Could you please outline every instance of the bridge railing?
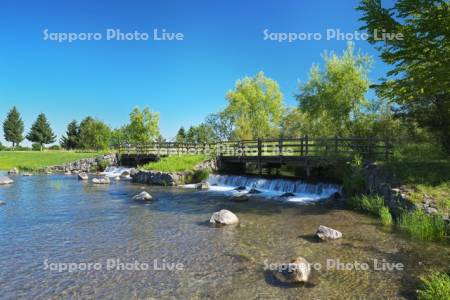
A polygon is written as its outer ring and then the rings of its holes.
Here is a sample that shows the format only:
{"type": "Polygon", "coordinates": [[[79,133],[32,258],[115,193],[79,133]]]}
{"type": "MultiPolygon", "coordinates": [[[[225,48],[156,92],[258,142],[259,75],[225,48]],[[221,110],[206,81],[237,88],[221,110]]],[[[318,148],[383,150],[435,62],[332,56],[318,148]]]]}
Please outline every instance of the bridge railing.
{"type": "Polygon", "coordinates": [[[379,158],[388,159],[392,152],[392,143],[388,140],[373,138],[351,137],[347,138],[335,137],[330,137],[312,138],[306,136],[298,138],[264,139],[252,140],[226,141],[215,143],[178,143],[174,142],[154,143],[146,145],[124,145],[118,148],[119,153],[128,154],[166,156],[188,154],[186,155],[199,154],[204,154],[212,156],[257,157],[277,156],[288,158],[302,157],[337,158],[348,158],[358,154],[364,158],[379,158]]]}

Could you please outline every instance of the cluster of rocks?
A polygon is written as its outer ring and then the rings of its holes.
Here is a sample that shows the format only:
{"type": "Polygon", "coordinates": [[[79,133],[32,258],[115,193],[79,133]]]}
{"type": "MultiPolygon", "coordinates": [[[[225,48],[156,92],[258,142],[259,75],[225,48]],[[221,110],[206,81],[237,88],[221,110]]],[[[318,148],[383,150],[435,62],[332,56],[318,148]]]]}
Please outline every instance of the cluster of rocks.
{"type": "Polygon", "coordinates": [[[156,171],[143,170],[139,170],[137,173],[132,176],[132,181],[137,183],[154,185],[167,186],[173,186],[178,185],[184,183],[187,175],[182,172],[174,172],[172,173],[156,171]]]}
{"type": "Polygon", "coordinates": [[[97,156],[97,157],[81,159],[77,161],[61,165],[47,167],[45,170],[47,172],[69,173],[74,174],[81,172],[89,172],[100,169],[103,166],[100,164],[105,164],[109,166],[117,166],[118,162],[117,154],[107,154],[105,155],[97,156]]]}

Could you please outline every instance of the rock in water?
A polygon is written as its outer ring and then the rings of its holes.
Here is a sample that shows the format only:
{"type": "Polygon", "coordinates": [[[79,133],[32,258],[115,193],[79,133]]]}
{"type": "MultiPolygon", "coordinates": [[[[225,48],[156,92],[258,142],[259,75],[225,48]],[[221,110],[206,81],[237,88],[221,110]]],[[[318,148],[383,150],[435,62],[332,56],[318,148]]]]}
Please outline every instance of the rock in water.
{"type": "Polygon", "coordinates": [[[232,201],[239,202],[244,202],[249,201],[249,196],[245,193],[239,193],[237,194],[232,196],[231,199],[232,201]]]}
{"type": "Polygon", "coordinates": [[[22,172],[22,176],[29,177],[27,176],[31,176],[34,174],[27,172],[23,173],[22,172]]]}
{"type": "Polygon", "coordinates": [[[82,172],[78,174],[78,179],[81,180],[88,180],[88,174],[84,172],[82,172]]]}
{"type": "Polygon", "coordinates": [[[210,186],[208,182],[202,182],[197,184],[195,185],[197,186],[195,186],[197,190],[207,190],[211,187],[210,186]]]}
{"type": "Polygon", "coordinates": [[[19,173],[19,172],[18,168],[15,167],[11,169],[8,171],[8,174],[13,175],[15,175],[19,173]]]}
{"type": "Polygon", "coordinates": [[[244,186],[238,186],[240,187],[236,187],[234,190],[238,191],[242,191],[246,190],[246,187],[244,186]]]}
{"type": "Polygon", "coordinates": [[[4,185],[13,183],[14,181],[8,177],[4,176],[0,176],[0,185],[4,185]]]}
{"type": "Polygon", "coordinates": [[[0,201],[0,206],[5,205],[6,205],[6,202],[2,201],[0,201]]]}
{"type": "Polygon", "coordinates": [[[257,188],[253,188],[247,193],[252,194],[258,194],[262,192],[256,189],[257,188]]]}
{"type": "Polygon", "coordinates": [[[309,263],[302,257],[298,257],[290,263],[282,265],[274,274],[277,279],[278,280],[283,283],[304,283],[308,281],[311,271],[311,267],[309,263]]]}
{"type": "Polygon", "coordinates": [[[338,239],[342,237],[342,233],[334,229],[327,227],[323,225],[320,225],[317,230],[316,235],[319,239],[326,241],[327,240],[334,240],[338,239]]]}
{"type": "Polygon", "coordinates": [[[131,198],[134,200],[147,201],[152,200],[152,196],[147,192],[145,191],[140,192],[142,193],[137,194],[131,198]]]}
{"type": "Polygon", "coordinates": [[[240,222],[238,218],[235,214],[228,210],[224,209],[214,213],[213,214],[210,219],[210,223],[226,225],[236,224],[240,222]]]}
{"type": "Polygon", "coordinates": [[[130,172],[126,171],[125,171],[121,173],[120,178],[121,179],[126,180],[130,180],[132,179],[131,176],[130,172]]]}
{"type": "Polygon", "coordinates": [[[104,177],[102,178],[94,178],[92,179],[92,183],[97,184],[108,184],[110,183],[110,179],[108,177],[104,177]]]}

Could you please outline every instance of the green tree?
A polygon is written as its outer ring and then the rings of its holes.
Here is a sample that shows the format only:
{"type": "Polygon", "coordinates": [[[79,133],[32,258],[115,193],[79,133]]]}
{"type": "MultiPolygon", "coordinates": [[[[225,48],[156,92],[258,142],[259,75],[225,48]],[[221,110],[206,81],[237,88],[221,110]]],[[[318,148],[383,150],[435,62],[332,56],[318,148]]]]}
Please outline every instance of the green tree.
{"type": "Polygon", "coordinates": [[[227,115],[224,111],[215,114],[211,114],[206,117],[205,124],[211,128],[212,132],[212,141],[226,141],[232,139],[233,131],[233,126],[234,122],[231,116],[227,115]]]}
{"type": "Polygon", "coordinates": [[[23,140],[24,124],[21,118],[20,114],[15,106],[9,111],[6,119],[3,123],[4,136],[5,140],[11,142],[13,149],[20,144],[23,140]]]}
{"type": "Polygon", "coordinates": [[[186,139],[186,133],[184,127],[180,127],[180,129],[178,131],[175,139],[177,143],[185,143],[186,139]]]}
{"type": "Polygon", "coordinates": [[[80,129],[78,125],[76,120],[73,120],[73,121],[69,123],[67,127],[66,136],[62,136],[60,143],[63,148],[68,150],[72,149],[76,149],[80,147],[80,129]]]}
{"type": "Polygon", "coordinates": [[[148,144],[155,141],[160,135],[159,128],[159,113],[152,113],[148,107],[147,107],[142,110],[136,107],[130,114],[130,124],[127,125],[127,132],[128,138],[131,143],[138,144],[148,144]]]}
{"type": "Polygon", "coordinates": [[[189,143],[195,143],[196,141],[196,128],[194,126],[190,126],[186,134],[186,142],[189,143]]]}
{"type": "Polygon", "coordinates": [[[49,144],[54,142],[56,138],[44,113],[38,115],[36,122],[32,126],[30,131],[26,137],[30,141],[39,145],[41,152],[45,144],[49,144]]]}
{"type": "Polygon", "coordinates": [[[369,88],[368,71],[370,68],[372,61],[370,56],[359,54],[354,54],[353,44],[349,43],[347,48],[341,57],[335,54],[324,53],[323,58],[326,65],[322,71],[318,65],[313,65],[310,71],[308,82],[299,86],[299,93],[296,95],[301,111],[307,114],[309,121],[314,121],[318,127],[314,131],[315,135],[335,135],[342,136],[351,134],[351,128],[352,122],[360,116],[369,103],[365,96],[369,88]]]}
{"type": "Polygon", "coordinates": [[[101,150],[105,150],[109,149],[111,138],[111,131],[110,127],[100,120],[90,117],[86,117],[80,124],[80,147],[84,149],[101,150]]]}
{"type": "Polygon", "coordinates": [[[228,101],[228,105],[224,112],[234,121],[234,136],[238,139],[252,139],[270,137],[278,134],[281,119],[283,114],[284,108],[282,97],[278,84],[273,80],[265,76],[263,72],[259,72],[255,77],[247,77],[237,82],[234,90],[227,93],[226,98],[228,101]]]}
{"type": "Polygon", "coordinates": [[[383,8],[380,0],[363,0],[358,8],[363,12],[362,21],[366,24],[361,28],[367,31],[370,41],[381,53],[382,60],[388,64],[392,65],[392,69],[387,73],[387,77],[379,84],[375,86],[378,95],[398,105],[398,114],[409,120],[415,121],[421,126],[430,130],[440,141],[443,147],[450,153],[450,15],[450,3],[445,0],[398,0],[392,8],[383,8]],[[382,31],[397,34],[394,39],[377,39],[382,31]]]}

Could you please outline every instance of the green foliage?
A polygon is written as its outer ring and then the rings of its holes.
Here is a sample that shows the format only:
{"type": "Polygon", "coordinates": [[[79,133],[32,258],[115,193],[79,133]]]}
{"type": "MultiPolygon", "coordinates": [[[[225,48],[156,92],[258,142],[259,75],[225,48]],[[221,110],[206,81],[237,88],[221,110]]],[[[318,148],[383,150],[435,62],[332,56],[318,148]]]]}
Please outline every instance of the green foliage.
{"type": "Polygon", "coordinates": [[[49,144],[54,142],[56,137],[54,134],[46,117],[45,114],[42,113],[38,115],[37,119],[33,125],[32,126],[30,131],[26,137],[30,142],[36,143],[40,145],[40,149],[42,150],[45,144],[49,144]]]}
{"type": "Polygon", "coordinates": [[[33,152],[34,151],[39,151],[43,150],[41,145],[38,143],[33,143],[31,148],[33,152]]]}
{"type": "Polygon", "coordinates": [[[225,110],[225,114],[234,121],[234,130],[233,134],[236,139],[251,139],[271,137],[278,135],[279,128],[284,109],[281,92],[277,83],[273,80],[265,76],[263,72],[259,72],[255,77],[247,77],[237,82],[234,90],[228,92],[226,98],[229,104],[225,110]]]}
{"type": "Polygon", "coordinates": [[[380,218],[382,224],[386,226],[392,225],[393,221],[393,220],[392,216],[388,207],[384,206],[380,208],[378,214],[380,218]]]}
{"type": "Polygon", "coordinates": [[[78,125],[76,120],[73,120],[73,121],[69,123],[67,127],[66,136],[62,137],[60,142],[62,147],[67,150],[77,149],[80,148],[80,128],[78,125]]]}
{"type": "Polygon", "coordinates": [[[363,162],[361,156],[355,156],[353,160],[350,165],[349,172],[344,175],[343,182],[343,190],[348,196],[365,193],[367,185],[366,177],[364,173],[363,162]]]}
{"type": "Polygon", "coordinates": [[[177,133],[176,138],[176,142],[179,143],[185,143],[186,141],[186,133],[184,127],[180,127],[180,128],[177,133]]]}
{"type": "Polygon", "coordinates": [[[384,207],[384,200],[383,198],[378,196],[361,195],[359,196],[349,197],[346,203],[349,207],[353,209],[367,212],[373,215],[377,216],[380,214],[380,210],[384,207]]]}
{"type": "Polygon", "coordinates": [[[130,122],[125,128],[126,136],[130,144],[140,145],[144,144],[148,144],[155,141],[159,135],[159,113],[152,113],[148,107],[146,107],[142,110],[136,107],[132,111],[130,114],[130,122]]]}
{"type": "Polygon", "coordinates": [[[209,170],[203,169],[194,171],[192,177],[192,181],[195,182],[200,182],[205,180],[208,179],[208,178],[210,174],[209,170]]]}
{"type": "Polygon", "coordinates": [[[414,237],[423,240],[430,241],[435,240],[433,241],[441,240],[445,237],[446,231],[445,223],[441,216],[435,215],[429,215],[425,214],[422,210],[416,210],[412,212],[406,212],[401,215],[399,219],[399,224],[400,228],[414,237]]]}
{"type": "Polygon", "coordinates": [[[368,102],[365,97],[369,87],[368,73],[373,59],[369,56],[360,54],[354,55],[353,44],[349,43],[342,56],[338,56],[335,54],[324,53],[323,58],[326,66],[323,71],[316,64],[311,68],[308,82],[299,86],[299,93],[296,97],[299,103],[299,107],[303,113],[307,114],[306,118],[310,120],[315,120],[320,127],[322,128],[323,132],[315,132],[315,135],[319,135],[332,136],[336,135],[341,136],[348,135],[350,131],[352,120],[358,117],[367,106],[368,102]]]}
{"type": "Polygon", "coordinates": [[[86,117],[80,124],[79,137],[80,147],[81,149],[94,150],[100,151],[109,149],[109,147],[111,136],[111,129],[105,123],[100,120],[90,117],[86,117]]]}
{"type": "Polygon", "coordinates": [[[37,171],[41,170],[48,166],[60,165],[85,158],[94,157],[103,153],[84,153],[61,151],[4,151],[0,152],[0,170],[8,170],[14,167],[18,167],[22,170],[37,171]]]}
{"type": "Polygon", "coordinates": [[[193,171],[194,167],[202,162],[208,158],[204,155],[183,155],[181,156],[170,156],[161,158],[161,160],[157,162],[151,162],[146,164],[141,167],[148,170],[153,170],[165,172],[176,172],[193,171]]]}
{"type": "Polygon", "coordinates": [[[376,86],[377,94],[381,97],[398,104],[400,115],[416,121],[422,126],[430,129],[450,154],[450,77],[448,72],[450,64],[450,42],[448,38],[448,29],[450,25],[450,5],[448,1],[442,0],[429,1],[417,0],[398,0],[392,8],[383,8],[380,0],[363,0],[358,9],[363,12],[362,20],[366,25],[360,29],[366,30],[369,36],[369,42],[375,45],[381,53],[381,57],[384,62],[393,66],[387,74],[387,78],[376,86]],[[401,38],[386,40],[374,38],[377,31],[379,33],[383,30],[390,33],[400,34],[401,38]]]}
{"type": "Polygon", "coordinates": [[[106,168],[110,166],[110,162],[107,160],[102,159],[98,161],[97,166],[97,171],[103,172],[106,168]]]}
{"type": "Polygon", "coordinates": [[[58,151],[62,149],[61,148],[59,145],[53,145],[49,147],[48,146],[48,150],[58,151]]]}
{"type": "Polygon", "coordinates": [[[206,143],[213,142],[214,140],[214,135],[213,130],[209,126],[204,123],[199,124],[201,125],[195,126],[191,126],[188,131],[186,135],[185,142],[190,143],[206,143]]]}
{"type": "Polygon", "coordinates": [[[24,124],[21,118],[20,114],[15,106],[8,112],[6,119],[3,123],[3,127],[4,135],[5,140],[12,143],[13,150],[17,144],[18,146],[23,140],[24,124]]]}
{"type": "Polygon", "coordinates": [[[206,117],[205,123],[212,131],[213,135],[212,139],[215,141],[225,141],[233,139],[233,127],[234,121],[232,117],[222,110],[221,112],[215,114],[211,114],[206,117]]]}
{"type": "Polygon", "coordinates": [[[450,277],[448,274],[441,272],[433,271],[429,275],[422,277],[422,283],[420,288],[418,291],[418,300],[448,300],[450,297],[450,277]]]}

